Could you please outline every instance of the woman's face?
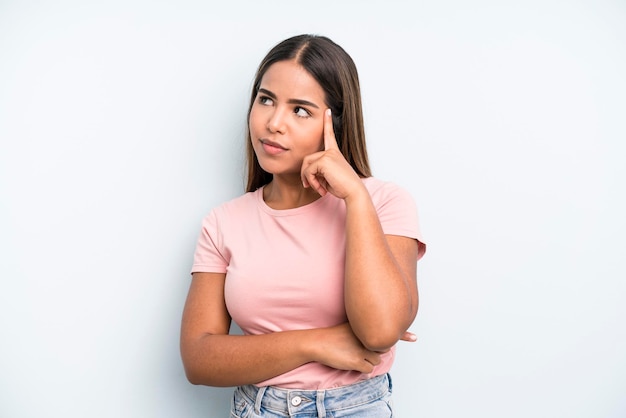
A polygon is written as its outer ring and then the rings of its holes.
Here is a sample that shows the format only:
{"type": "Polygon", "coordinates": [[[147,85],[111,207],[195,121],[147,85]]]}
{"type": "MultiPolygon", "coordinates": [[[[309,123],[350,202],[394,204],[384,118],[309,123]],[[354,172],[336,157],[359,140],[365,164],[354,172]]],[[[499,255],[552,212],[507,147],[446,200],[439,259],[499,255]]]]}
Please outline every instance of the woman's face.
{"type": "Polygon", "coordinates": [[[271,65],[262,77],[259,90],[250,111],[249,128],[252,145],[260,165],[266,172],[276,175],[299,175],[304,157],[323,149],[323,118],[326,107],[324,91],[316,80],[303,68],[294,61],[278,61],[271,65]]]}

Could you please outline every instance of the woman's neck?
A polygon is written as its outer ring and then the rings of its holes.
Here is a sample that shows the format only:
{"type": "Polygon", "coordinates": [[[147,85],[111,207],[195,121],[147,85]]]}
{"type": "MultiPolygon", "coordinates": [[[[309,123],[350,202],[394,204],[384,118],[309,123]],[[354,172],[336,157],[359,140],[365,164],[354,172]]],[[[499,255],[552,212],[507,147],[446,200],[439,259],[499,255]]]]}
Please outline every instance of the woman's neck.
{"type": "Polygon", "coordinates": [[[263,188],[263,198],[266,204],[273,209],[281,210],[297,208],[311,203],[320,198],[320,196],[313,188],[304,188],[298,175],[297,178],[287,179],[275,175],[272,181],[263,188]]]}

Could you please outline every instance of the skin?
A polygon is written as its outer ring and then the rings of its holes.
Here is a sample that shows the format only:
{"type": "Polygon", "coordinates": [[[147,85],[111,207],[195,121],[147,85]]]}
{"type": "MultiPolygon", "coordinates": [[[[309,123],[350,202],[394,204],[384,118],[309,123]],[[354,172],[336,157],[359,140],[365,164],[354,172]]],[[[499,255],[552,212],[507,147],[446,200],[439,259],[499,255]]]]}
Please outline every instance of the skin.
{"type": "Polygon", "coordinates": [[[191,383],[213,386],[233,386],[260,382],[314,361],[334,368],[370,373],[380,361],[380,354],[389,350],[398,340],[415,341],[415,335],[405,332],[415,318],[418,306],[418,297],[416,277],[417,241],[404,237],[384,235],[371,199],[362,181],[339,151],[332,127],[332,120],[322,88],[303,68],[293,61],[282,61],[272,65],[263,76],[259,92],[251,110],[249,123],[252,143],[262,169],[273,174],[273,181],[263,189],[265,202],[274,209],[287,209],[305,205],[328,193],[344,200],[347,208],[345,302],[349,323],[326,328],[279,332],[265,335],[243,336],[228,335],[231,321],[224,300],[225,273],[194,273],[183,315],[181,334],[181,352],[187,376],[191,383]]]}

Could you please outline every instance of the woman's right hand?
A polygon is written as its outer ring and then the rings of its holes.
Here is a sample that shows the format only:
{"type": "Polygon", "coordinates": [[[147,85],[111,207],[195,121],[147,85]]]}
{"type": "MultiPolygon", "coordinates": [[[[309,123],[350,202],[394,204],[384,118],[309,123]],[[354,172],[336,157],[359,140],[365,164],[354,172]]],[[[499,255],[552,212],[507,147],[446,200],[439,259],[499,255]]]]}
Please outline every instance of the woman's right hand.
{"type": "MultiPolygon", "coordinates": [[[[381,360],[381,355],[385,352],[376,352],[367,350],[353,332],[348,322],[334,327],[317,329],[323,334],[315,335],[313,344],[315,361],[336,369],[345,370],[354,370],[363,373],[371,373],[376,365],[380,364],[381,360]]],[[[414,333],[406,331],[401,338],[402,341],[413,342],[417,339],[414,333]]]]}
{"type": "Polygon", "coordinates": [[[354,370],[363,373],[371,373],[376,365],[380,364],[381,360],[381,353],[370,351],[366,349],[354,334],[348,322],[334,327],[317,329],[313,336],[313,340],[310,347],[312,348],[314,360],[325,365],[336,369],[345,370],[354,370]]]}

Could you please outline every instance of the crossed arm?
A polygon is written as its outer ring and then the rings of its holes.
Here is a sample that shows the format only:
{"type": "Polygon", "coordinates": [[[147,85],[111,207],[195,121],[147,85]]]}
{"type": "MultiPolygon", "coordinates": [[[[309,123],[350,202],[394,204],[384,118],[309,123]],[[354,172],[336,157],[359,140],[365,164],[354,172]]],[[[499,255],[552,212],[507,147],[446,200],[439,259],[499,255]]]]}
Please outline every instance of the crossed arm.
{"type": "MultiPolygon", "coordinates": [[[[259,335],[228,335],[231,319],[226,309],[224,298],[224,273],[194,273],[183,314],[181,333],[181,354],[187,377],[191,383],[212,386],[233,386],[260,382],[292,370],[309,362],[318,362],[334,368],[370,373],[380,361],[380,353],[386,351],[400,339],[412,341],[413,336],[405,331],[413,320],[417,306],[417,289],[414,275],[406,281],[404,275],[390,281],[387,274],[379,275],[384,268],[369,265],[377,263],[375,255],[371,261],[361,260],[357,257],[348,257],[346,269],[351,269],[350,276],[367,271],[367,276],[352,279],[346,278],[346,307],[351,322],[328,328],[288,331],[259,335]],[[377,284],[369,281],[389,282],[377,284]]],[[[386,250],[392,256],[397,253],[403,261],[397,263],[396,269],[410,274],[415,272],[413,253],[417,251],[415,241],[407,238],[387,236],[386,250]]],[[[364,256],[369,248],[362,248],[357,244],[356,249],[364,256]]]]}

